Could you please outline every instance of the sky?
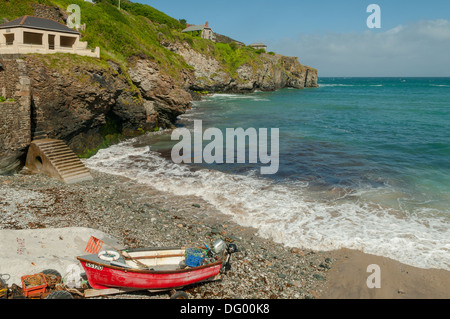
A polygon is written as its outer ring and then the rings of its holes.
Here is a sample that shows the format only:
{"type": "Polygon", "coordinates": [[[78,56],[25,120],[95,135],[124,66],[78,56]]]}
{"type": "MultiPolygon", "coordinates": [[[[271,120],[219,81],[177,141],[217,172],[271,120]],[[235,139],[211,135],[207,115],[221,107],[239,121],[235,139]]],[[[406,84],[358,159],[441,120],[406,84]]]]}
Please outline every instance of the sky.
{"type": "Polygon", "coordinates": [[[358,76],[443,76],[450,77],[450,0],[421,1],[415,0],[320,0],[316,1],[292,0],[238,0],[197,2],[176,0],[132,0],[136,2],[147,4],[177,19],[185,19],[192,24],[204,24],[207,20],[214,32],[225,35],[248,44],[259,42],[265,43],[270,51],[289,56],[297,56],[301,63],[318,69],[321,77],[358,76]],[[370,4],[378,4],[380,11],[380,28],[369,28],[367,21],[374,11],[366,12],[370,4]]]}

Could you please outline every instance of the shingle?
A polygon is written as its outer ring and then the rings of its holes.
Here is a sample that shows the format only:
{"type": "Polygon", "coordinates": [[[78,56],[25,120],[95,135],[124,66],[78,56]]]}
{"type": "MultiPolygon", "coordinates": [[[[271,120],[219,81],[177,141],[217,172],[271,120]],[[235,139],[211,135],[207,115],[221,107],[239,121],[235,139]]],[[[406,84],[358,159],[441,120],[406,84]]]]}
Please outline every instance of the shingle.
{"type": "Polygon", "coordinates": [[[23,27],[28,28],[44,30],[61,32],[66,33],[78,34],[80,33],[72,29],[71,29],[65,25],[53,20],[49,19],[41,18],[30,16],[21,17],[1,25],[0,24],[0,29],[19,27],[23,27]]]}

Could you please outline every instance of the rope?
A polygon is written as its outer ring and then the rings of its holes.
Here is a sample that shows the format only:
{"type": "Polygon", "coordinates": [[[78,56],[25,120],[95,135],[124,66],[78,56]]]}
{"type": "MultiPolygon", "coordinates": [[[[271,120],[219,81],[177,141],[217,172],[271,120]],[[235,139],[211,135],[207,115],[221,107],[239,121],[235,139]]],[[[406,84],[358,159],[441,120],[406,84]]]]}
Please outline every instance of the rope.
{"type": "Polygon", "coordinates": [[[44,282],[42,278],[39,274],[35,274],[35,275],[30,276],[24,279],[24,285],[28,287],[33,286],[38,286],[44,284],[44,282]]]}

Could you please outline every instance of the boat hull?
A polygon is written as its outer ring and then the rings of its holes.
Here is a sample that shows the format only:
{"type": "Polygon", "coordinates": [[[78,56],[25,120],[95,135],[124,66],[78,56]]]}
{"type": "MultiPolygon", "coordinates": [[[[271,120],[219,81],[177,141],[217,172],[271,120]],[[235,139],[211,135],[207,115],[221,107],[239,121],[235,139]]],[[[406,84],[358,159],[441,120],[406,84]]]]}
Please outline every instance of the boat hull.
{"type": "Polygon", "coordinates": [[[180,287],[196,283],[218,275],[221,269],[222,263],[221,261],[207,265],[188,269],[169,271],[157,271],[133,269],[126,269],[96,262],[91,261],[81,257],[77,257],[84,269],[90,285],[95,289],[122,288],[128,288],[148,290],[167,289],[180,287]]]}

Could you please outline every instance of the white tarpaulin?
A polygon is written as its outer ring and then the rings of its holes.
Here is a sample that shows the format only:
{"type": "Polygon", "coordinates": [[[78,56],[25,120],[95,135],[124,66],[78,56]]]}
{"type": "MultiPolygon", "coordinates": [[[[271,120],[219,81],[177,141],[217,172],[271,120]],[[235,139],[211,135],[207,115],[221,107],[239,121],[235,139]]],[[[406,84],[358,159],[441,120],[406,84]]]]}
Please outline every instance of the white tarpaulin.
{"type": "MultiPolygon", "coordinates": [[[[53,269],[58,271],[62,275],[66,282],[71,279],[76,280],[78,279],[69,277],[78,276],[84,271],[76,257],[88,254],[84,251],[91,236],[105,241],[115,246],[121,247],[117,240],[100,231],[88,228],[72,227],[74,228],[51,228],[19,230],[0,230],[0,273],[8,286],[15,284],[22,286],[21,277],[25,275],[32,275],[47,269],[53,269]]],[[[104,244],[104,247],[111,248],[104,244]]]]}

